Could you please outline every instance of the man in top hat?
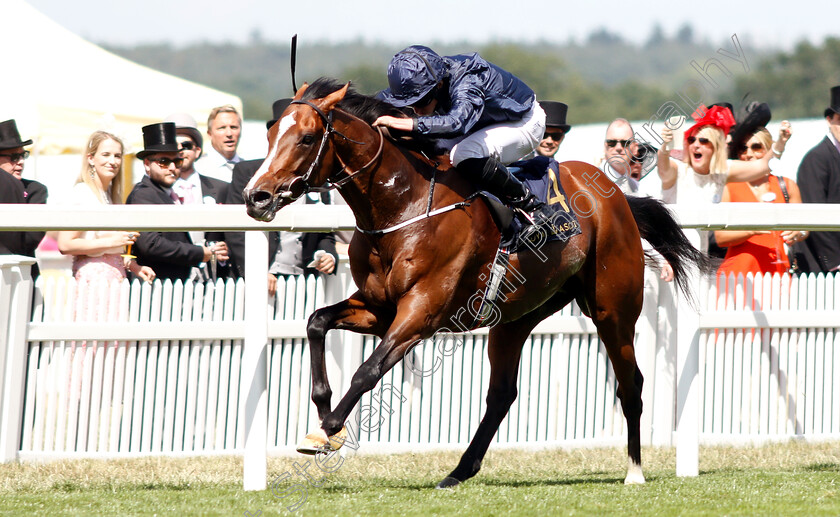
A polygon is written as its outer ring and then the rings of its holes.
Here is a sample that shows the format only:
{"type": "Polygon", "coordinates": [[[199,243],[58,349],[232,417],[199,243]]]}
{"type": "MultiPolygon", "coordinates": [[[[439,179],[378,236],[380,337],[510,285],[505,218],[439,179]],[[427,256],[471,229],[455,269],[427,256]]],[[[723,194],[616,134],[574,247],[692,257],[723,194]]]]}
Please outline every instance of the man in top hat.
{"type": "MultiPolygon", "coordinates": [[[[335,248],[335,236],[331,233],[270,232],[269,237],[269,263],[275,274],[269,273],[269,294],[274,295],[278,274],[313,274],[319,272],[327,274],[335,274],[338,255],[335,248]],[[315,259],[316,251],[325,250],[315,259]],[[278,249],[281,256],[278,261],[278,249]],[[283,237],[283,246],[280,245],[283,237]]],[[[234,167],[226,204],[244,204],[242,193],[245,187],[265,160],[263,159],[241,161],[234,167]]],[[[244,232],[225,232],[225,239],[229,246],[233,275],[239,277],[245,275],[244,254],[244,232]]],[[[288,98],[275,101],[272,106],[273,118],[265,124],[268,131],[281,117],[293,99],[288,98]]],[[[328,196],[324,196],[323,202],[328,202],[328,196]]],[[[307,203],[312,201],[305,196],[307,203]]]]}
{"type": "MultiPolygon", "coordinates": [[[[167,117],[164,122],[174,122],[176,129],[176,139],[179,146],[179,156],[183,161],[179,169],[180,173],[172,188],[184,205],[217,204],[225,203],[229,183],[200,174],[195,168],[195,162],[201,157],[203,141],[202,136],[193,117],[185,113],[176,113],[167,117]]],[[[202,245],[206,242],[224,241],[223,232],[209,232],[206,236],[204,231],[190,231],[189,234],[194,244],[202,245]]],[[[215,279],[226,274],[226,268],[208,270],[203,264],[193,271],[194,279],[215,279]]]]}
{"type": "MultiPolygon", "coordinates": [[[[46,204],[48,193],[46,186],[36,181],[22,178],[25,161],[29,155],[29,151],[23,148],[34,143],[30,138],[24,142],[21,138],[14,119],[0,122],[0,170],[6,172],[15,182],[3,181],[11,185],[18,183],[22,186],[23,194],[23,201],[1,201],[5,202],[21,202],[29,204],[46,204]]],[[[14,246],[14,253],[29,256],[34,256],[36,250],[46,232],[34,231],[28,232],[12,232],[19,236],[22,240],[14,246]]],[[[16,195],[10,192],[5,198],[16,199],[16,195]]],[[[37,275],[37,266],[33,271],[33,277],[37,275]]],[[[8,190],[4,186],[2,190],[8,190]]]]}
{"type": "MultiPolygon", "coordinates": [[[[182,202],[172,188],[179,175],[179,167],[184,163],[179,154],[179,145],[177,141],[175,124],[171,122],[163,122],[143,127],[144,150],[136,154],[138,158],[142,159],[146,175],[134,187],[126,200],[126,204],[139,204],[178,205],[182,202]]],[[[225,242],[216,243],[214,247],[194,244],[187,232],[141,232],[133,248],[139,264],[151,267],[161,280],[168,278],[186,280],[190,278],[192,268],[215,257],[223,261],[228,259],[225,242]]]]}
{"type": "MultiPolygon", "coordinates": [[[[825,138],[805,155],[798,170],[797,180],[803,203],[840,203],[840,86],[836,86],[831,89],[831,104],[823,112],[828,125],[828,132],[825,138]]],[[[811,232],[810,237],[797,246],[805,252],[801,255],[797,252],[797,262],[800,268],[806,272],[827,272],[840,270],[840,232],[811,232]]]]}
{"type": "Polygon", "coordinates": [[[540,105],[546,113],[546,127],[543,138],[540,142],[535,151],[539,156],[553,157],[556,153],[565,136],[569,131],[571,127],[566,121],[568,106],[564,103],[552,101],[539,101],[540,105]]]}

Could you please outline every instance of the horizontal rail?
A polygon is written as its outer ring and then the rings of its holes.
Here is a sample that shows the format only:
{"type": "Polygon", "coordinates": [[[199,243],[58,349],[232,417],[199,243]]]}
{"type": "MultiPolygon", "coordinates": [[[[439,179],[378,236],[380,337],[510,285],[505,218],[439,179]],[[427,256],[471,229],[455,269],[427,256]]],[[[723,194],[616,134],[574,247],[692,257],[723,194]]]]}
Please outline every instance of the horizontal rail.
{"type": "Polygon", "coordinates": [[[837,327],[840,320],[836,311],[792,309],[788,311],[775,310],[759,311],[742,311],[736,310],[705,312],[701,312],[699,319],[699,328],[704,330],[721,329],[764,328],[780,329],[791,328],[830,328],[837,327]]]}
{"type": "MultiPolygon", "coordinates": [[[[243,205],[196,205],[192,206],[154,205],[82,206],[0,204],[0,230],[119,230],[130,229],[140,231],[152,230],[166,231],[203,230],[236,231],[253,230],[333,231],[352,230],[355,226],[355,218],[347,205],[290,206],[279,211],[271,223],[256,221],[247,216],[243,205]]],[[[719,203],[713,207],[705,206],[698,207],[675,205],[669,206],[683,227],[704,230],[730,229],[735,230],[750,229],[840,231],[840,204],[719,203]]]]}
{"type": "MultiPolygon", "coordinates": [[[[239,320],[229,321],[173,322],[141,322],[107,323],[98,322],[94,325],[81,325],[77,322],[48,323],[44,322],[33,322],[29,324],[28,341],[59,341],[92,339],[109,341],[194,340],[226,340],[243,339],[247,322],[239,320]]],[[[543,321],[533,330],[534,334],[577,333],[596,333],[597,329],[588,318],[581,316],[554,316],[543,321]]],[[[306,338],[306,319],[268,321],[268,339],[293,339],[306,338]]],[[[490,329],[483,328],[470,332],[475,335],[486,335],[490,329]]]]}
{"type": "Polygon", "coordinates": [[[247,215],[243,205],[121,205],[79,206],[0,204],[0,230],[20,231],[43,230],[108,230],[161,231],[207,230],[228,231],[260,230],[265,231],[305,231],[322,232],[352,230],[356,225],[351,209],[345,205],[291,206],[279,211],[273,221],[267,223],[254,220],[247,215]]]}

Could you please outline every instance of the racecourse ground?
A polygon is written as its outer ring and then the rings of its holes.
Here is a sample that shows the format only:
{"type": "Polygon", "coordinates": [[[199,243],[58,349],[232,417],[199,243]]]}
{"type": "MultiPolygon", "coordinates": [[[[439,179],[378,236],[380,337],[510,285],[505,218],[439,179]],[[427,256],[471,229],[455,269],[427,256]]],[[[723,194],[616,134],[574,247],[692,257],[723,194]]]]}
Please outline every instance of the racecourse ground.
{"type": "Polygon", "coordinates": [[[361,455],[348,457],[334,472],[319,480],[321,472],[310,465],[311,483],[295,472],[295,461],[301,467],[307,457],[273,458],[269,461],[269,481],[281,478],[271,491],[245,492],[241,490],[242,459],[229,457],[180,459],[164,458],[101,461],[95,460],[0,464],[0,515],[236,515],[240,516],[301,515],[470,515],[840,515],[840,442],[808,443],[793,441],[759,447],[703,447],[700,451],[700,477],[675,478],[675,450],[643,448],[643,464],[648,483],[640,486],[624,486],[625,458],[623,450],[606,448],[528,452],[491,449],[478,476],[455,490],[434,490],[432,486],[454,467],[460,454],[451,452],[379,456],[361,455]],[[293,513],[286,509],[297,501],[302,503],[293,513]]]}

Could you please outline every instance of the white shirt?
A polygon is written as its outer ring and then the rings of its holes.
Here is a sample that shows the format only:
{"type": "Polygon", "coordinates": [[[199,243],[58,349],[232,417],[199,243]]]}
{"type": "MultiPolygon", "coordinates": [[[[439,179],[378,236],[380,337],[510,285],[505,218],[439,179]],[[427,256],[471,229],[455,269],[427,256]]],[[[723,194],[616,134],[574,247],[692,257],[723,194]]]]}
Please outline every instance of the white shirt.
{"type": "Polygon", "coordinates": [[[602,163],[602,169],[607,175],[619,188],[622,192],[628,195],[639,195],[639,182],[628,175],[622,174],[615,170],[608,161],[607,162],[602,163]]]}
{"type": "MultiPolygon", "coordinates": [[[[186,180],[179,176],[173,185],[172,189],[178,197],[182,199],[182,204],[187,205],[193,204],[200,205],[204,203],[202,189],[199,175],[194,169],[193,172],[186,180]]],[[[205,239],[203,231],[190,231],[189,234],[192,240],[193,244],[202,245],[205,239]]]]}
{"type": "Polygon", "coordinates": [[[705,175],[696,173],[684,162],[677,162],[677,180],[671,188],[662,190],[662,200],[667,204],[706,205],[720,202],[728,178],[728,159],[727,161],[727,171],[711,173],[705,175]]]}
{"type": "Polygon", "coordinates": [[[207,150],[203,150],[202,156],[199,160],[203,175],[218,179],[230,183],[232,178],[232,174],[233,166],[243,160],[237,153],[229,161],[210,145],[207,150]]]}

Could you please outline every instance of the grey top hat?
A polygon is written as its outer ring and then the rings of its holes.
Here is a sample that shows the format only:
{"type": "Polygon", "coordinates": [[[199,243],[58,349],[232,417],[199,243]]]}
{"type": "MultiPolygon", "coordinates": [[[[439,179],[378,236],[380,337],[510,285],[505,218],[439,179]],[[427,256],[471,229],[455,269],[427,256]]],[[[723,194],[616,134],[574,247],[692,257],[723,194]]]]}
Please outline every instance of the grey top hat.
{"type": "Polygon", "coordinates": [[[2,122],[0,122],[0,150],[13,149],[30,145],[34,142],[30,139],[25,141],[22,141],[14,119],[10,119],[2,122]]]}
{"type": "Polygon", "coordinates": [[[174,123],[170,122],[162,122],[142,127],[144,144],[144,150],[136,154],[137,158],[142,159],[150,154],[168,152],[179,153],[179,146],[176,139],[176,128],[174,123]]]}
{"type": "Polygon", "coordinates": [[[201,133],[197,128],[197,123],[193,117],[186,113],[175,113],[168,116],[164,119],[164,122],[171,122],[175,124],[177,134],[185,134],[195,141],[198,146],[199,147],[203,148],[203,138],[201,133]]]}
{"type": "Polygon", "coordinates": [[[546,127],[556,127],[561,129],[565,134],[571,129],[570,125],[566,123],[566,119],[568,107],[565,103],[553,101],[539,101],[540,106],[542,107],[546,114],[546,127]]]}

